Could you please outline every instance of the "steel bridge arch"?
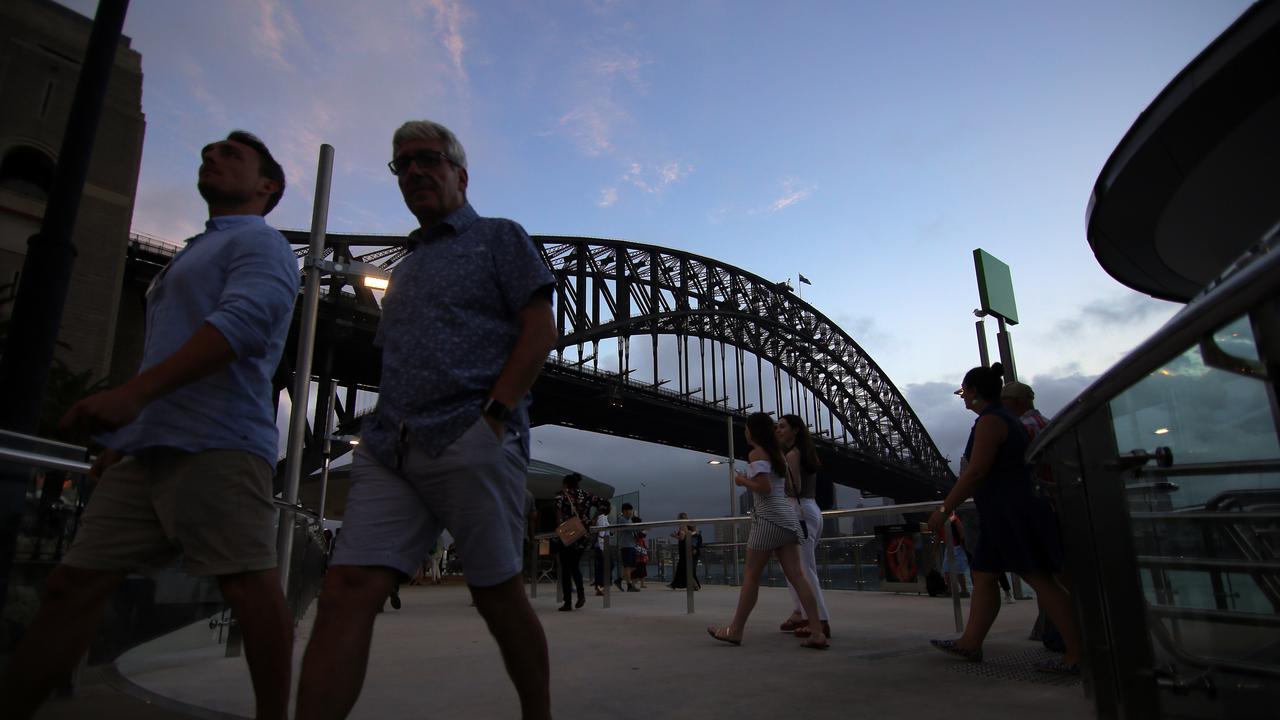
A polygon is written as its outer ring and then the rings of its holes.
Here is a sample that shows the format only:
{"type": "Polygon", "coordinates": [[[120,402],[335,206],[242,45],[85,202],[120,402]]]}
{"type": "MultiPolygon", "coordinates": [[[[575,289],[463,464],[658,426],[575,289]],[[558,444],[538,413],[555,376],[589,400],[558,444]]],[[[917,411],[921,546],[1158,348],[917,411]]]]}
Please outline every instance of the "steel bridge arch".
{"type": "Polygon", "coordinates": [[[951,478],[950,469],[909,404],[871,357],[843,330],[785,286],[713,258],[657,246],[618,240],[554,236],[537,236],[544,257],[557,279],[557,322],[561,331],[560,351],[589,342],[640,335],[671,335],[719,341],[748,352],[783,370],[811,392],[853,434],[855,447],[861,452],[935,478],[951,478]],[[612,317],[601,321],[606,308],[612,317]]]}
{"type": "MultiPolygon", "coordinates": [[[[657,336],[664,335],[713,341],[734,347],[736,352],[748,352],[778,368],[806,388],[853,438],[848,449],[915,474],[946,482],[954,478],[946,461],[903,396],[876,363],[847,333],[784,285],[713,258],[664,247],[621,240],[563,236],[533,236],[556,280],[555,314],[561,340],[556,351],[561,361],[566,350],[590,343],[648,335],[653,338],[655,381],[657,385],[657,336]]],[[[330,235],[326,250],[390,270],[407,254],[406,239],[400,236],[330,235]],[[361,254],[351,250],[377,248],[361,254]]],[[[295,243],[306,240],[302,233],[285,231],[295,243]]]]}

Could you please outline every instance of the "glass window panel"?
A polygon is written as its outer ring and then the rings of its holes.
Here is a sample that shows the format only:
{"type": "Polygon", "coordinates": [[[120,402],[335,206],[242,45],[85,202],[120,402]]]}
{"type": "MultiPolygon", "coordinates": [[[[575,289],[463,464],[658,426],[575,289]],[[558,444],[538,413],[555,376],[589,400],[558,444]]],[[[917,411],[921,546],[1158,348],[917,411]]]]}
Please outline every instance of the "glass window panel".
{"type": "MultiPolygon", "coordinates": [[[[1248,472],[1188,474],[1175,472],[1180,466],[1249,461],[1280,461],[1280,446],[1266,382],[1205,365],[1198,347],[1191,348],[1117,396],[1110,405],[1118,451],[1153,451],[1162,445],[1172,451],[1174,473],[1163,473],[1152,463],[1125,476],[1130,526],[1143,594],[1149,606],[1153,647],[1168,657],[1196,656],[1194,663],[1273,661],[1280,629],[1257,618],[1280,613],[1280,574],[1260,569],[1280,561],[1280,521],[1272,518],[1280,509],[1280,470],[1263,468],[1248,472]]],[[[1226,353],[1256,362],[1259,358],[1249,318],[1240,318],[1213,333],[1215,343],[1226,353]]]]}

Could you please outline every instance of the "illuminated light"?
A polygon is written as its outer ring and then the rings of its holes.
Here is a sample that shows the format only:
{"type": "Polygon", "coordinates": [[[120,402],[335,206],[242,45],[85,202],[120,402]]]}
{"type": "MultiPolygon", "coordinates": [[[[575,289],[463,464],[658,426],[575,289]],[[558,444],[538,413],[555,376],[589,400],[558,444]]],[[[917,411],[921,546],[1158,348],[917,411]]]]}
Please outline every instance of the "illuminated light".
{"type": "Polygon", "coordinates": [[[1239,333],[1237,332],[1233,332],[1231,335],[1231,337],[1239,337],[1239,333]]]}
{"type": "Polygon", "coordinates": [[[389,280],[385,278],[380,278],[368,276],[364,277],[364,286],[373,289],[386,290],[389,286],[389,280]]]}
{"type": "Polygon", "coordinates": [[[707,464],[712,465],[719,465],[723,464],[723,460],[714,459],[713,460],[709,460],[708,459],[707,464]]]}
{"type": "Polygon", "coordinates": [[[1154,430],[1154,434],[1159,435],[1164,435],[1169,433],[1170,429],[1166,427],[1162,427],[1154,430]]]}
{"type": "Polygon", "coordinates": [[[354,439],[354,438],[348,441],[351,446],[356,446],[360,444],[360,443],[359,439],[354,439]]]}
{"type": "Polygon", "coordinates": [[[1172,373],[1168,370],[1166,369],[1162,369],[1158,371],[1160,375],[1166,376],[1170,376],[1171,374],[1172,373]]]}

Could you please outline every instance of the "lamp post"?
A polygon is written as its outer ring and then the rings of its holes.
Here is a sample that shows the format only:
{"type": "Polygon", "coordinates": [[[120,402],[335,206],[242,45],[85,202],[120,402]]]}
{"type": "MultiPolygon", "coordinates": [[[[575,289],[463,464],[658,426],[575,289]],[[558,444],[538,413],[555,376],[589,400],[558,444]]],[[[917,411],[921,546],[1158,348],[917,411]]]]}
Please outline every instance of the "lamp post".
{"type": "MultiPolygon", "coordinates": [[[[323,259],[334,153],[332,145],[324,144],[320,147],[309,249],[304,265],[306,275],[303,291],[286,455],[286,465],[282,496],[286,505],[297,508],[302,466],[302,451],[306,428],[307,406],[316,333],[321,277],[327,275],[363,276],[366,287],[385,290],[388,286],[388,274],[381,268],[358,261],[328,261],[323,259]]],[[[282,518],[278,529],[277,546],[281,582],[287,597],[290,576],[294,534],[294,518],[282,518]]],[[[328,446],[328,421],[332,411],[333,391],[331,387],[328,412],[325,416],[324,427],[318,434],[325,442],[325,471],[322,475],[327,484],[328,446]]],[[[320,509],[323,516],[323,495],[320,509]]]]}

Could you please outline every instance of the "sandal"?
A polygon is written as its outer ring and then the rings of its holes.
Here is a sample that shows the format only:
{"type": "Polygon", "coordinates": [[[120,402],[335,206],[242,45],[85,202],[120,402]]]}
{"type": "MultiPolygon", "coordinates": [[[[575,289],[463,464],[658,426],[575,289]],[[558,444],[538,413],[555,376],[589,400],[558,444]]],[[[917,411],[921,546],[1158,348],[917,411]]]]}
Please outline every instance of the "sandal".
{"type": "Polygon", "coordinates": [[[718,628],[710,626],[706,628],[708,634],[716,640],[738,646],[741,644],[741,638],[734,638],[730,636],[728,628],[718,628]]]}
{"type": "Polygon", "coordinates": [[[826,650],[830,648],[830,643],[824,639],[824,641],[820,643],[810,638],[801,643],[800,647],[809,649],[820,650],[826,650]]]}
{"type": "MultiPolygon", "coordinates": [[[[794,636],[802,638],[810,637],[811,633],[809,626],[807,624],[796,628],[793,632],[794,636]]],[[[823,629],[823,633],[829,640],[831,636],[831,632],[829,626],[828,621],[821,621],[821,625],[823,629]]]]}
{"type": "Polygon", "coordinates": [[[790,617],[779,626],[780,631],[786,633],[793,632],[802,627],[807,627],[807,621],[803,618],[793,619],[797,617],[794,615],[790,617]]]}
{"type": "Polygon", "coordinates": [[[940,640],[934,639],[929,641],[934,647],[945,653],[953,655],[972,662],[982,662],[983,658],[983,653],[981,649],[966,649],[959,646],[955,640],[940,640]]]}
{"type": "Polygon", "coordinates": [[[1079,663],[1068,664],[1059,658],[1038,663],[1033,666],[1036,671],[1046,673],[1052,673],[1078,676],[1080,673],[1080,668],[1079,663]]]}

